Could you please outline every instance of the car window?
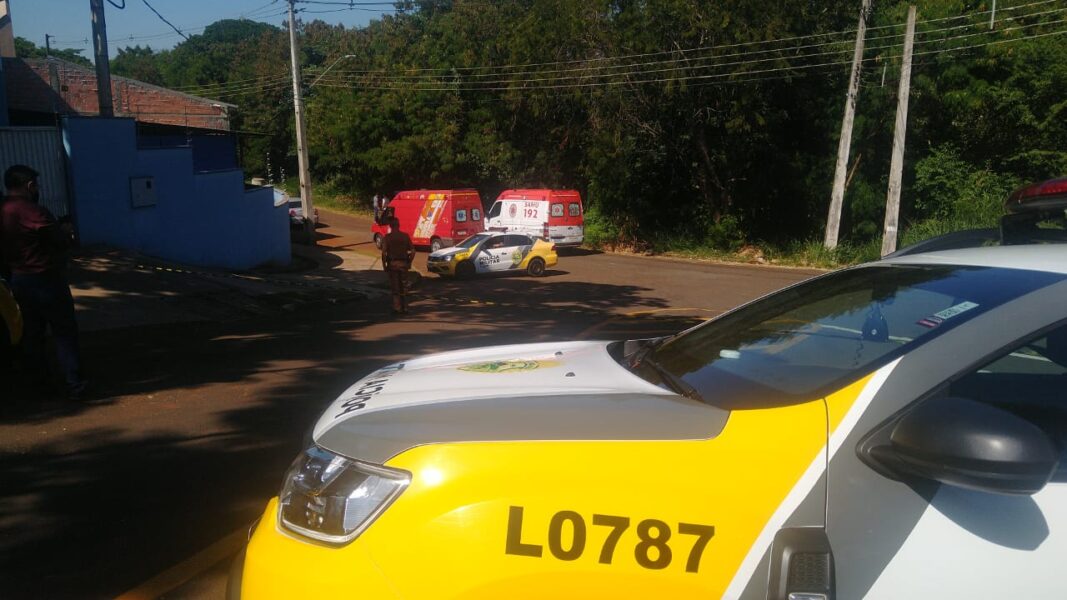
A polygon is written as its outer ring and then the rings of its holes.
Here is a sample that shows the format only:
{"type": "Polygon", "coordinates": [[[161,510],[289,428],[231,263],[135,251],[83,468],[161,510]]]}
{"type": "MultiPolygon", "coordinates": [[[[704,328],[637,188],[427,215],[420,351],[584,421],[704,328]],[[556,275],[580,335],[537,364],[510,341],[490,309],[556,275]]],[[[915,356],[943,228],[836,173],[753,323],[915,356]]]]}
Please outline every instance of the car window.
{"type": "Polygon", "coordinates": [[[466,209],[461,209],[456,211],[455,216],[455,222],[466,222],[467,218],[467,213],[466,209]]]}
{"type": "MultiPolygon", "coordinates": [[[[696,389],[708,402],[730,408],[755,407],[805,401],[833,391],[898,356],[1014,298],[1065,278],[1057,274],[984,267],[876,265],[842,271],[795,286],[693,329],[664,343],[650,355],[657,365],[696,389]]],[[[638,367],[638,374],[660,384],[655,367],[638,367]]]]}
{"type": "Polygon", "coordinates": [[[291,208],[302,208],[302,200],[300,199],[290,199],[287,205],[291,208]]]}
{"type": "Polygon", "coordinates": [[[471,217],[472,221],[478,221],[482,220],[481,210],[474,207],[471,211],[471,217]]]}
{"type": "Polygon", "coordinates": [[[491,219],[496,218],[500,216],[501,208],[501,202],[497,201],[491,207],[489,212],[487,216],[491,219]]]}
{"type": "Polygon", "coordinates": [[[568,206],[570,216],[580,216],[581,212],[581,205],[578,203],[570,203],[568,206]]]}
{"type": "Polygon", "coordinates": [[[491,237],[485,234],[475,234],[465,239],[457,244],[455,246],[466,249],[469,249],[473,247],[489,237],[491,237]]]}
{"type": "Polygon", "coordinates": [[[564,214],[564,209],[563,204],[559,203],[553,203],[551,206],[551,216],[556,217],[562,217],[564,214]]]}
{"type": "Polygon", "coordinates": [[[503,245],[506,247],[522,246],[531,245],[532,243],[528,237],[522,235],[510,234],[512,235],[503,236],[504,240],[503,245]]]}
{"type": "Polygon", "coordinates": [[[1035,339],[1016,346],[978,368],[957,379],[948,386],[944,394],[966,398],[998,406],[1018,414],[1042,427],[1062,444],[1067,443],[1067,324],[1061,324],[1053,330],[1035,339]]]}

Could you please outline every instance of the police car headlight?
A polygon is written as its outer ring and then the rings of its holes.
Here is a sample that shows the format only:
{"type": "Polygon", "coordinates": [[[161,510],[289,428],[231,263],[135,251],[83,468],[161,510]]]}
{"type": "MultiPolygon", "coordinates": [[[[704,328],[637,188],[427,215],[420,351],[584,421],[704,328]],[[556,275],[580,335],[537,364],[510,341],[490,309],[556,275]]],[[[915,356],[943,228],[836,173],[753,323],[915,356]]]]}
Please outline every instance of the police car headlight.
{"type": "Polygon", "coordinates": [[[450,262],[453,260],[454,256],[450,254],[443,257],[441,258],[446,262],[450,262]]]}
{"type": "Polygon", "coordinates": [[[410,482],[410,475],[406,472],[352,460],[313,446],[297,457],[286,474],[279,500],[279,525],[287,530],[323,542],[338,544],[350,542],[366,529],[402,492],[410,482]]]}

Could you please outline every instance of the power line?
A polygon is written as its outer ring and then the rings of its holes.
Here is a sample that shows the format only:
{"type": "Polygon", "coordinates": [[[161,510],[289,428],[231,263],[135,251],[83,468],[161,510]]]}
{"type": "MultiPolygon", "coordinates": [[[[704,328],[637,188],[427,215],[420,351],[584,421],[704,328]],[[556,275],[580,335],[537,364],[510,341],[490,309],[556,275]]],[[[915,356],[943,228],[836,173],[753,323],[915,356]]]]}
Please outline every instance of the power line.
{"type": "MultiPolygon", "coordinates": [[[[492,85],[471,85],[455,84],[437,87],[432,87],[416,83],[412,85],[379,85],[364,82],[360,83],[360,89],[389,90],[436,91],[495,91],[545,89],[577,89],[582,88],[713,80],[727,78],[739,75],[757,75],[791,71],[800,71],[848,64],[852,61],[833,61],[821,63],[726,73],[699,74],[681,75],[676,77],[629,80],[614,80],[578,83],[547,83],[535,86],[521,87],[513,85],[504,86],[492,85]]],[[[997,44],[1009,43],[1067,33],[1067,29],[1006,40],[1000,40],[958,47],[938,49],[914,53],[918,55],[930,55],[976,48],[997,44]]],[[[321,84],[330,87],[341,87],[350,81],[336,78],[321,84]]],[[[865,58],[863,62],[874,62],[881,58],[865,58]]],[[[898,54],[883,59],[899,58],[898,54]]],[[[1011,30],[1023,29],[1028,26],[1022,26],[1011,30]]],[[[521,83],[512,79],[511,83],[521,83]]],[[[492,83],[508,83],[504,81],[492,83]]]]}
{"type": "MultiPolygon", "coordinates": [[[[444,72],[444,73],[488,70],[505,68],[514,70],[527,67],[558,66],[633,59],[641,59],[659,56],[695,53],[704,51],[736,48],[805,40],[835,36],[846,36],[856,34],[856,29],[778,38],[774,39],[705,46],[684,49],[639,53],[609,57],[599,57],[546,62],[464,67],[423,68],[410,70],[414,72],[444,72]]],[[[989,14],[989,10],[973,13],[925,20],[918,23],[934,23],[946,21],[972,18],[989,14]]],[[[1026,4],[1001,10],[1006,11],[1058,2],[1063,0],[1040,0],[1026,4]]],[[[867,28],[870,31],[899,28],[899,24],[892,24],[867,28]]],[[[902,37],[903,34],[897,34],[889,37],[902,37]]],[[[298,0],[302,2],[312,2],[312,0],[298,0]]],[[[314,3],[327,3],[325,0],[314,3]]],[[[850,37],[847,43],[851,43],[850,37]]]]}
{"type": "Polygon", "coordinates": [[[189,39],[187,35],[182,32],[161,14],[153,7],[149,4],[148,0],[142,0],[146,7],[147,7],[161,20],[169,26],[176,32],[186,40],[189,39]]]}
{"type": "MultiPolygon", "coordinates": [[[[328,80],[335,84],[341,81],[361,81],[407,83],[422,87],[438,85],[468,89],[494,89],[492,85],[509,84],[521,84],[527,87],[539,87],[543,85],[569,85],[574,82],[598,78],[624,79],[612,84],[627,83],[629,77],[641,77],[640,81],[649,81],[646,76],[669,73],[683,73],[678,77],[686,77],[685,72],[694,71],[743,67],[771,62],[787,62],[785,69],[806,67],[794,63],[797,59],[828,58],[848,53],[848,48],[837,51],[818,52],[792,57],[775,56],[767,58],[749,59],[721,62],[714,64],[693,64],[680,59],[650,63],[552,71],[537,74],[545,77],[530,77],[530,73],[518,72],[493,74],[497,79],[478,81],[472,81],[455,75],[450,78],[407,76],[377,76],[343,79],[344,71],[328,80]],[[603,70],[624,67],[630,70],[617,72],[603,70]]],[[[967,39],[980,36],[1001,35],[1014,31],[1035,27],[1052,25],[1064,22],[1060,20],[1000,29],[994,32],[985,31],[975,34],[966,34],[929,40],[922,43],[944,43],[958,39],[967,39]]],[[[874,51],[896,48],[896,44],[869,48],[874,51]]],[[[764,72],[768,69],[758,70],[745,72],[764,72]]],[[[579,85],[595,85],[594,82],[579,85]]],[[[701,77],[701,75],[690,75],[689,77],[701,77]]],[[[766,51],[752,53],[761,54],[766,51]]]]}
{"type": "MultiPolygon", "coordinates": [[[[776,72],[772,69],[705,75],[684,75],[663,79],[648,79],[649,74],[675,71],[721,69],[768,62],[806,60],[821,56],[834,56],[844,51],[809,52],[794,56],[780,56],[781,53],[844,44],[844,40],[780,48],[753,50],[717,56],[701,56],[677,58],[677,55],[709,48],[736,47],[757,44],[753,42],[669,52],[675,57],[667,60],[625,64],[610,64],[572,69],[564,69],[540,71],[537,75],[580,73],[573,75],[522,80],[525,90],[543,87],[564,88],[575,85],[574,81],[596,77],[642,77],[642,79],[607,82],[606,85],[676,81],[687,81],[702,77],[728,77],[743,73],[757,73],[776,72]],[[729,56],[747,57],[771,53],[780,54],[769,58],[743,60],[714,64],[703,64],[696,61],[720,60],[729,56]],[[658,70],[643,68],[648,66],[667,66],[658,70]],[[621,73],[610,71],[624,68],[630,71],[621,73]]],[[[497,80],[476,82],[464,81],[443,81],[439,78],[411,75],[391,74],[387,71],[350,71],[338,73],[326,81],[333,87],[358,80],[349,77],[344,79],[343,74],[381,74],[371,81],[389,83],[410,82],[413,89],[432,91],[475,89],[513,89],[517,81],[499,78],[527,74],[526,72],[468,74],[468,78],[497,77],[497,80]],[[509,84],[503,88],[492,88],[491,84],[509,84]]],[[[221,94],[241,94],[258,89],[267,89],[285,75],[276,75],[182,88],[202,93],[221,94]]],[[[955,36],[944,36],[919,42],[924,44],[945,43],[953,40],[1005,33],[1011,31],[1050,24],[1046,22],[995,31],[955,36]]],[[[1015,20],[1060,12],[1066,9],[1056,9],[1007,18],[1003,20],[1015,20]]],[[[829,33],[760,42],[766,44],[783,40],[808,39],[838,35],[842,32],[829,33]]],[[[981,13],[931,19],[927,23],[973,18],[981,13]]],[[[470,67],[469,71],[530,66],[526,64],[470,67]]],[[[924,35],[973,27],[975,23],[926,31],[924,35]]],[[[782,71],[810,69],[813,65],[790,64],[776,69],[782,71]]],[[[1005,12],[1033,6],[1049,4],[1051,0],[1003,9],[1005,12]]],[[[599,62],[619,59],[621,57],[601,57],[584,62],[599,62]]],[[[378,89],[404,89],[404,86],[383,86],[378,82],[378,89]]],[[[416,69],[408,72],[434,72],[442,69],[416,69]]],[[[581,61],[562,61],[545,65],[573,64],[581,61]]],[[[834,66],[841,63],[830,61],[813,66],[834,66]]],[[[895,48],[895,44],[872,48],[875,50],[895,48]]],[[[648,56],[668,54],[661,52],[642,54],[648,56]]],[[[885,35],[881,39],[895,38],[899,35],[885,35]]],[[[587,83],[583,86],[596,86],[597,82],[587,83]]],[[[453,69],[451,80],[458,80],[453,69]]],[[[365,81],[372,78],[364,77],[357,81],[365,81]]]]}

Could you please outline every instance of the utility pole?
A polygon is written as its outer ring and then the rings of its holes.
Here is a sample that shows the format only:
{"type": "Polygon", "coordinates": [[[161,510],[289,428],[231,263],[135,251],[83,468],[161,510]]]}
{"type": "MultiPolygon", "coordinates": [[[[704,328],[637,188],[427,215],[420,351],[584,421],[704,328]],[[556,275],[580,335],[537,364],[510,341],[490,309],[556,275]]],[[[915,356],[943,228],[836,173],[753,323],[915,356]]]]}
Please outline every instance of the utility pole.
{"type": "Polygon", "coordinates": [[[858,93],[865,39],[866,25],[871,9],[871,0],[863,0],[861,8],[856,38],[853,61],[851,68],[850,79],[840,137],[833,187],[824,240],[824,246],[829,249],[833,249],[837,246],[845,187],[855,109],[858,93]]]}
{"type": "Polygon", "coordinates": [[[51,57],[50,37],[54,37],[49,34],[45,34],[46,57],[51,57]]]}
{"type": "Polygon", "coordinates": [[[111,86],[103,0],[90,0],[92,16],[92,28],[94,48],[94,58],[96,70],[98,93],[99,113],[100,117],[113,117],[114,115],[111,86]]]}
{"type": "Polygon", "coordinates": [[[294,0],[288,0],[289,8],[289,25],[294,103],[296,126],[297,152],[301,203],[304,220],[304,232],[309,245],[315,245],[312,194],[306,138],[306,127],[300,78],[300,71],[294,0]]]}
{"type": "Polygon", "coordinates": [[[916,6],[909,6],[901,76],[898,91],[898,104],[895,123],[893,147],[881,255],[884,256],[895,251],[897,244],[899,211],[904,154],[911,71],[916,14],[916,6]]]}

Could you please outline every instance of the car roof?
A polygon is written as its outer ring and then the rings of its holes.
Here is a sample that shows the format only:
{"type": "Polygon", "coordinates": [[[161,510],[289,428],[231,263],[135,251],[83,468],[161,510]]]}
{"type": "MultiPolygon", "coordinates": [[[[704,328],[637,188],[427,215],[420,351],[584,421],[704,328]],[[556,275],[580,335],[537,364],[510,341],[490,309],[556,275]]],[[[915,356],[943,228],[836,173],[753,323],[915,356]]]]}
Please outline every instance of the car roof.
{"type": "Polygon", "coordinates": [[[999,246],[936,251],[883,259],[874,264],[885,264],[916,265],[925,264],[979,266],[1042,271],[1067,275],[1067,244],[1033,244],[1031,245],[999,246]]]}
{"type": "Polygon", "coordinates": [[[522,233],[518,232],[496,231],[490,231],[485,231],[479,232],[473,235],[483,235],[487,237],[493,237],[507,235],[514,235],[526,237],[530,237],[529,235],[522,233]]]}

